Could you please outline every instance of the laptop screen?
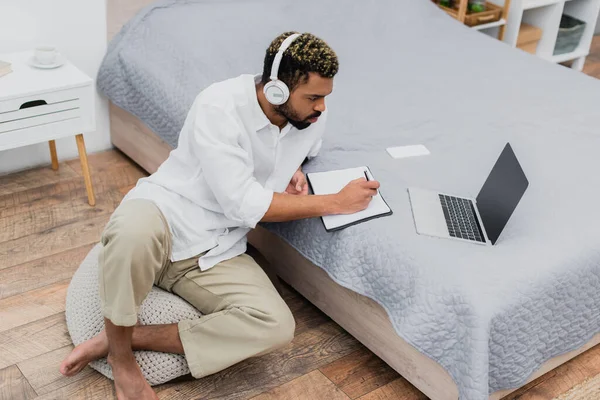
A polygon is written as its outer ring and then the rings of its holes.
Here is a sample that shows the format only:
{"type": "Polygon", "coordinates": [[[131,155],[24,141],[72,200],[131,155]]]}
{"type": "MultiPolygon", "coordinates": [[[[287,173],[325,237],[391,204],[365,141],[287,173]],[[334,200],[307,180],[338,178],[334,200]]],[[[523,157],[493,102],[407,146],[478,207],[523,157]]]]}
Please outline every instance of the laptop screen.
{"type": "Polygon", "coordinates": [[[500,235],[528,186],[529,183],[509,143],[507,143],[477,197],[477,206],[489,239],[494,244],[500,235]]]}

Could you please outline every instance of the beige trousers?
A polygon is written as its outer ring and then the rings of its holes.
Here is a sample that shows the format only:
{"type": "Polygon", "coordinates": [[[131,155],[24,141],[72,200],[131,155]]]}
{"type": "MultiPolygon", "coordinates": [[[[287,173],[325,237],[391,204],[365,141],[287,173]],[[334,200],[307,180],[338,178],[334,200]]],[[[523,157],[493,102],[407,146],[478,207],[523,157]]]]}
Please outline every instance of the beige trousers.
{"type": "Polygon", "coordinates": [[[183,298],[203,314],[202,318],[178,322],[178,330],[188,364],[192,375],[197,378],[212,374],[250,357],[263,354],[288,344],[293,338],[296,323],[290,311],[261,267],[246,253],[220,263],[205,271],[201,271],[197,264],[197,257],[175,262],[170,262],[171,238],[167,222],[161,212],[151,201],[138,199],[124,201],[113,213],[102,235],[103,248],[99,256],[99,286],[103,315],[116,325],[131,326],[136,325],[138,309],[154,284],[183,298]]]}

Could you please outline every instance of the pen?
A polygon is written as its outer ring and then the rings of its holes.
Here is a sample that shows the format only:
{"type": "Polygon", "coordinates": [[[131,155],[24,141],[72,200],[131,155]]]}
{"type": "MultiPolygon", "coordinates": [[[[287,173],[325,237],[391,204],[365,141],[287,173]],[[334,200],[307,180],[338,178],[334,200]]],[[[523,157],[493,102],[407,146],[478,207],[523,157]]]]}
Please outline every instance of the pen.
{"type": "MultiPolygon", "coordinates": [[[[367,174],[366,170],[362,171],[364,172],[365,177],[367,181],[371,181],[370,180],[367,174]]],[[[376,189],[376,193],[378,194],[378,192],[376,189]]]]}

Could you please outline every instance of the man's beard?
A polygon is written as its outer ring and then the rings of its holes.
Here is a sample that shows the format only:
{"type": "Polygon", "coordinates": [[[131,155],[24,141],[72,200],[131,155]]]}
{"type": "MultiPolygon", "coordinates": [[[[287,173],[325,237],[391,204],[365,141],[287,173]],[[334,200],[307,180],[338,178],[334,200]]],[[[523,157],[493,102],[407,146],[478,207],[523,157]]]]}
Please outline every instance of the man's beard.
{"type": "Polygon", "coordinates": [[[299,116],[297,114],[289,105],[289,102],[279,106],[275,108],[275,111],[286,118],[293,126],[299,130],[303,130],[307,128],[312,124],[306,120],[313,118],[321,116],[321,112],[316,112],[304,120],[299,120],[299,116]]]}

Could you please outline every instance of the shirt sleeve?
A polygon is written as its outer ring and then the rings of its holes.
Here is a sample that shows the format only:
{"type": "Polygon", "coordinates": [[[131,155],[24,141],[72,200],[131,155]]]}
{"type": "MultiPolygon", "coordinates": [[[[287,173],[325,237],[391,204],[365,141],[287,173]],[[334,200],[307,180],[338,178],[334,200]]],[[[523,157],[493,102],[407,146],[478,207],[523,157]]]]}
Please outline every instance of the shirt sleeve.
{"type": "Polygon", "coordinates": [[[193,140],[197,149],[199,161],[205,179],[227,218],[249,228],[254,228],[266,213],[272,201],[273,191],[262,186],[254,177],[254,163],[250,156],[240,143],[243,139],[243,133],[239,125],[232,116],[222,109],[209,105],[200,104],[197,109],[193,135],[193,140]]]}

